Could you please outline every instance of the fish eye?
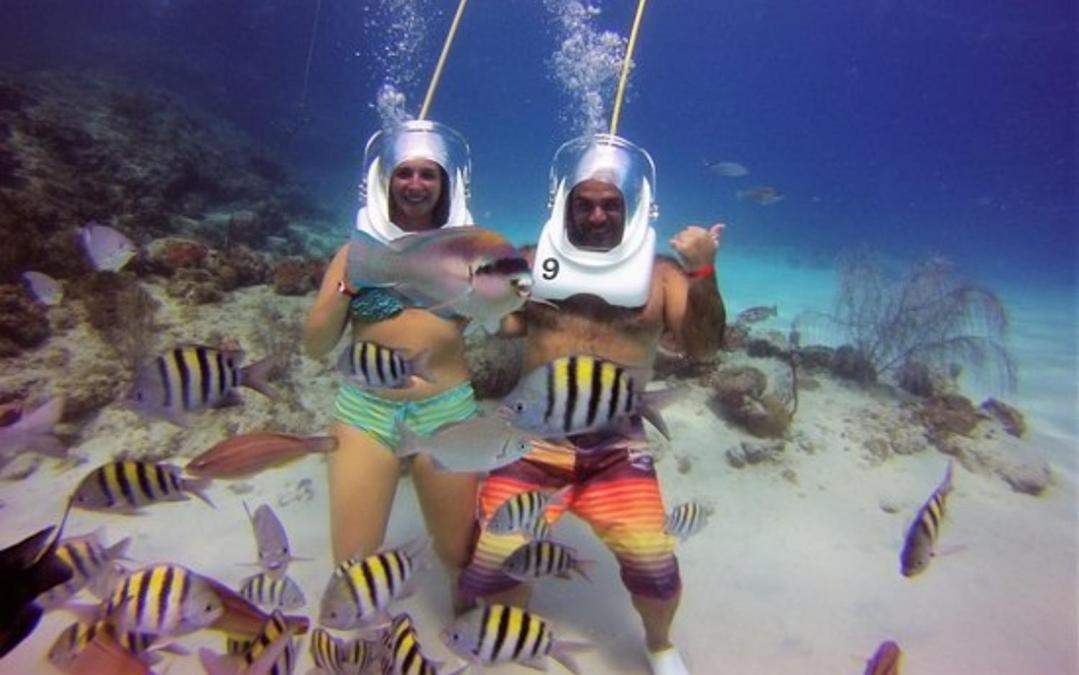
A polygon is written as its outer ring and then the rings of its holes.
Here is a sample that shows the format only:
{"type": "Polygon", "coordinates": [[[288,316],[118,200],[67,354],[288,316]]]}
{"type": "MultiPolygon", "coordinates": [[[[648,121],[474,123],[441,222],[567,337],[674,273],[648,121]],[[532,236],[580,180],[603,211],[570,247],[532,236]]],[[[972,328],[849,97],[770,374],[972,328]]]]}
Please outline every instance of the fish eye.
{"type": "Polygon", "coordinates": [[[525,408],[525,407],[524,403],[519,401],[514,404],[514,410],[517,412],[524,412],[525,408]]]}

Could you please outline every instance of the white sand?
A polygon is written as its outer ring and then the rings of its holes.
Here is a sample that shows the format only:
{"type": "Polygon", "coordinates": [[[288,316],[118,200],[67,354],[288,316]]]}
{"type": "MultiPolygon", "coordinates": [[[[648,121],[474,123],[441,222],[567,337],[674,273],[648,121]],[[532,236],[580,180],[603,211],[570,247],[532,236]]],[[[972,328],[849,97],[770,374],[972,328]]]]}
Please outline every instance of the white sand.
{"type": "MultiPolygon", "coordinates": [[[[1021,375],[1028,384],[1015,399],[1034,425],[1023,444],[1051,459],[1054,482],[1040,498],[1014,493],[1000,478],[958,467],[941,545],[964,548],[935,560],[921,577],[906,580],[898,573],[898,553],[908,521],[940,479],[948,458],[932,449],[875,463],[861,443],[895,423],[898,400],[821,378],[821,389],[803,392],[787,449],[778,463],[732,468],[724,452],[749,437],[714,417],[701,388],[666,414],[675,437],[658,464],[668,504],[699,497],[717,506],[708,528],[679,548],[685,591],[673,634],[693,673],[861,673],[864,660],[883,639],[895,639],[906,653],[907,672],[919,675],[966,673],[1077,673],[1077,512],[1074,386],[1043,390],[1055,381],[1076,382],[1074,344],[1057,332],[1062,308],[1022,306],[1015,313],[1045,320],[1020,329],[1012,345],[1023,357],[1021,375]],[[688,457],[689,471],[679,474],[677,458],[688,457]],[[884,512],[882,503],[899,507],[895,514],[884,512]]],[[[209,489],[217,510],[198,501],[154,506],[134,517],[74,512],[67,528],[72,535],[106,525],[110,539],[133,535],[130,554],[140,562],[175,561],[234,586],[253,569],[236,564],[254,559],[253,539],[241,502],[271,504],[288,531],[295,554],[315,559],[292,564],[289,571],[308,595],[307,614],[314,615],[330,569],[324,463],[314,456],[246,481],[252,492],[238,496],[222,481],[209,489]]],[[[62,497],[92,468],[120,450],[175,443],[183,461],[219,439],[227,422],[234,432],[271,427],[318,434],[326,427],[335,382],[329,356],[323,363],[294,360],[293,381],[304,384],[277,404],[245,391],[246,407],[205,413],[197,430],[179,430],[163,422],[145,423],[131,413],[110,407],[88,428],[78,449],[91,463],[58,473],[50,460],[25,481],[0,483],[3,542],[13,542],[56,518],[62,497]]],[[[596,560],[592,582],[551,580],[538,585],[533,606],[569,638],[594,640],[597,649],[578,655],[584,674],[646,673],[639,627],[610,556],[580,522],[569,517],[555,527],[555,535],[578,547],[582,557],[596,560]]],[[[732,313],[751,305],[779,303],[781,313],[773,327],[784,331],[798,308],[826,309],[830,298],[827,273],[731,257],[721,278],[732,313]]],[[[259,302],[269,296],[289,319],[300,318],[310,299],[280,299],[264,288],[239,291],[224,305],[202,308],[189,320],[177,315],[162,342],[207,340],[213,331],[236,335],[249,344],[259,302]]],[[[437,568],[425,573],[419,593],[400,605],[416,618],[428,654],[456,663],[436,637],[450,615],[445,576],[437,568]]],[[[33,635],[0,663],[2,673],[52,672],[43,655],[71,615],[53,611],[33,635]]],[[[398,493],[387,543],[403,542],[424,532],[410,481],[403,480],[398,493]]],[[[81,332],[56,338],[32,360],[47,363],[50,349],[93,350],[93,337],[81,332]]],[[[170,659],[158,669],[176,675],[201,672],[195,656],[170,659]]],[[[180,640],[186,647],[224,647],[218,634],[204,633],[180,640]]],[[[299,673],[310,667],[305,640],[299,673]]],[[[489,672],[532,672],[512,665],[489,672]]]]}

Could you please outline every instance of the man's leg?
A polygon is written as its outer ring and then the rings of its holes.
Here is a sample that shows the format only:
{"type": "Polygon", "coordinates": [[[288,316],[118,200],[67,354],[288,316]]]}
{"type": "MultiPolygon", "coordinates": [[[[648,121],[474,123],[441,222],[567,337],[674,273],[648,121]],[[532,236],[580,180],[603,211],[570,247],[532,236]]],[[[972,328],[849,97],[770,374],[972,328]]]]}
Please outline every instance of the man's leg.
{"type": "Polygon", "coordinates": [[[660,599],[637,594],[631,594],[632,603],[641,618],[645,633],[645,640],[646,648],[651,652],[659,652],[673,647],[669,637],[669,631],[680,601],[680,591],[672,597],[667,599],[660,599]]]}

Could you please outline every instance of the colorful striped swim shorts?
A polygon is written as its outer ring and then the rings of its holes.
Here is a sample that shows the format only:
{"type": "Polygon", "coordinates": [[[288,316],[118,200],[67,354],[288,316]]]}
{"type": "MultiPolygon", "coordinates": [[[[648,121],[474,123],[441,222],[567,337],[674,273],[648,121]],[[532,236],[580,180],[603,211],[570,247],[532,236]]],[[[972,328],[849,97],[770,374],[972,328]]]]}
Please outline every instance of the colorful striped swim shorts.
{"type": "Polygon", "coordinates": [[[444,424],[463,421],[473,417],[478,410],[473,389],[470,382],[463,383],[431,397],[414,401],[388,400],[348,383],[341,385],[336,398],[334,418],[338,421],[370,433],[391,450],[396,450],[401,442],[396,426],[400,422],[419,435],[424,436],[432,433],[444,424]]]}
{"type": "MultiPolygon", "coordinates": [[[[665,512],[651,455],[633,453],[606,438],[601,449],[590,451],[566,441],[535,443],[531,452],[522,459],[492,472],[481,487],[480,504],[482,523],[486,524],[496,509],[507,500],[520,493],[535,490],[552,492],[568,485],[572,486],[564,500],[547,507],[546,518],[553,525],[567,509],[585,521],[616,557],[624,585],[632,594],[659,599],[669,599],[679,592],[681,585],[673,538],[664,531],[665,512]]],[[[472,559],[460,576],[459,587],[463,595],[481,597],[509,590],[520,582],[502,573],[501,564],[517,548],[528,541],[524,533],[494,534],[484,529],[480,534],[472,559]]]]}

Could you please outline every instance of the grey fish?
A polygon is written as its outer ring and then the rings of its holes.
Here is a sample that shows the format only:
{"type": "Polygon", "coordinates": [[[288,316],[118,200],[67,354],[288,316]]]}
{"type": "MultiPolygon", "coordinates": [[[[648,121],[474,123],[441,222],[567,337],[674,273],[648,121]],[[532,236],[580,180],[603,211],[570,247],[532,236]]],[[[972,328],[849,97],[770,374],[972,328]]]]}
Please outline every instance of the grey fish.
{"type": "Polygon", "coordinates": [[[746,324],[760,322],[770,317],[778,315],[778,308],[776,304],[771,306],[755,306],[742,311],[737,316],[736,323],[746,324]]]}
{"type": "Polygon", "coordinates": [[[485,473],[513,462],[529,453],[537,437],[531,433],[520,431],[499,416],[481,415],[465,421],[445,425],[429,436],[421,437],[402,424],[398,423],[398,431],[402,441],[396,453],[401,457],[421,453],[429,455],[438,469],[457,472],[485,473]]]}
{"type": "Polygon", "coordinates": [[[594,561],[580,560],[573,548],[548,539],[539,539],[521,545],[502,562],[502,569],[508,576],[523,581],[530,581],[548,576],[553,576],[564,579],[570,579],[573,571],[587,580],[586,566],[594,561]]]}
{"type": "Polygon", "coordinates": [[[343,350],[338,361],[338,370],[351,381],[364,388],[388,388],[393,389],[406,388],[412,384],[412,375],[427,381],[434,381],[428,369],[428,361],[431,355],[431,350],[424,350],[410,358],[406,358],[400,351],[367,341],[355,341],[343,350]]]}
{"type": "Polygon", "coordinates": [[[302,591],[296,582],[286,575],[275,579],[265,572],[260,572],[245,579],[241,583],[240,593],[242,597],[268,610],[279,609],[291,611],[298,609],[304,605],[306,601],[302,591]]]}
{"type": "Polygon", "coordinates": [[[20,418],[14,423],[0,428],[0,464],[21,451],[33,451],[55,457],[61,457],[66,454],[66,445],[53,434],[54,426],[58,424],[63,414],[64,402],[63,397],[54,397],[20,418]]]}
{"type": "Polygon", "coordinates": [[[269,358],[241,368],[244,352],[240,350],[223,350],[197,345],[185,345],[174,348],[157,357],[140,369],[126,399],[131,408],[146,415],[163,418],[181,426],[189,424],[187,414],[209,408],[237,404],[241,402],[236,390],[241,386],[249,387],[273,399],[277,397],[265,380],[275,363],[269,358]]]}
{"type": "Polygon", "coordinates": [[[720,176],[727,177],[741,177],[747,175],[749,172],[745,166],[737,162],[729,161],[705,161],[705,166],[710,170],[720,176]]]}
{"type": "Polygon", "coordinates": [[[94,222],[90,222],[77,230],[83,247],[93,266],[96,270],[118,272],[126,266],[136,253],[135,247],[126,236],[114,228],[94,222]]]}
{"type": "Polygon", "coordinates": [[[783,199],[785,196],[779,189],[772,186],[765,185],[762,185],[743,190],[736,191],[736,197],[741,200],[748,199],[760,205],[765,206],[773,204],[783,199]]]}
{"type": "Polygon", "coordinates": [[[60,282],[46,274],[35,271],[28,271],[23,273],[22,277],[26,281],[32,295],[41,303],[50,306],[58,305],[63,299],[63,288],[60,282]]]}
{"type": "Polygon", "coordinates": [[[265,504],[260,505],[252,515],[245,501],[244,506],[252,526],[256,541],[258,560],[258,564],[272,579],[279,579],[284,576],[288,565],[291,561],[307,560],[307,558],[299,558],[292,555],[286,531],[269,505],[265,504]]]}
{"type": "Polygon", "coordinates": [[[85,476],[76,489],[72,497],[72,505],[89,510],[124,511],[129,512],[153,503],[183,501],[189,500],[188,492],[195,495],[212,507],[213,503],[201,491],[210,483],[209,479],[188,479],[181,476],[181,468],[174,465],[134,461],[117,461],[102,465],[85,476]]]}
{"type": "Polygon", "coordinates": [[[665,522],[665,532],[683,541],[703,529],[714,510],[713,508],[695,501],[691,501],[675,506],[667,516],[665,522]]]}
{"type": "Polygon", "coordinates": [[[900,556],[902,575],[906,577],[914,576],[925,570],[934,554],[934,548],[939,535],[940,526],[945,513],[946,498],[952,489],[953,461],[949,461],[943,480],[919,510],[908,529],[900,556]]]}

